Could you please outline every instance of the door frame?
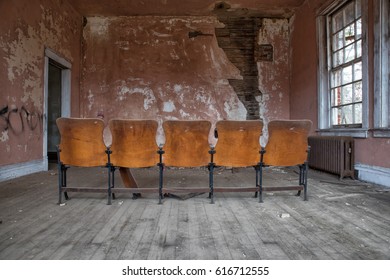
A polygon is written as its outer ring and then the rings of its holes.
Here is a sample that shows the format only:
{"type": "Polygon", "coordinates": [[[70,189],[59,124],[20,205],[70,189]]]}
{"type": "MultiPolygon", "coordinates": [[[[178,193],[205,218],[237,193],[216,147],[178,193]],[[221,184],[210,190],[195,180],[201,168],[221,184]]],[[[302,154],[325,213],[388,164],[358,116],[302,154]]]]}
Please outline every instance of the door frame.
{"type": "Polygon", "coordinates": [[[47,119],[48,113],[48,89],[49,67],[49,61],[50,59],[56,62],[56,63],[61,69],[61,117],[69,117],[71,113],[71,63],[64,58],[55,53],[54,51],[48,48],[45,48],[44,69],[44,96],[43,129],[43,158],[44,170],[48,170],[48,157],[47,153],[48,151],[47,147],[48,141],[48,123],[47,119]]]}

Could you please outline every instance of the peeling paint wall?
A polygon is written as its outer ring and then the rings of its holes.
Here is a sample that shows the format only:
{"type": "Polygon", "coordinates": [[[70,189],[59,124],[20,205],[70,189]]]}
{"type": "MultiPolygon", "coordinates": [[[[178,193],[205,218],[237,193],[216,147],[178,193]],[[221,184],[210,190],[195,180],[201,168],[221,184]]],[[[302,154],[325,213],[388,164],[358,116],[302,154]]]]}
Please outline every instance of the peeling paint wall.
{"type": "Polygon", "coordinates": [[[273,57],[272,61],[258,61],[259,89],[262,95],[257,98],[260,106],[260,117],[266,122],[273,119],[289,119],[289,58],[289,23],[287,19],[263,19],[262,27],[260,29],[258,39],[258,45],[273,45],[273,57]]]}
{"type": "MultiPolygon", "coordinates": [[[[1,86],[0,103],[0,148],[2,152],[0,160],[0,166],[16,163],[26,162],[38,159],[42,159],[43,155],[44,81],[44,49],[48,47],[69,61],[72,65],[72,95],[77,102],[79,89],[79,65],[80,58],[81,16],[74,11],[65,1],[57,0],[35,0],[29,1],[16,0],[12,1],[0,1],[0,82],[1,86]]],[[[71,107],[78,108],[77,103],[73,102],[71,107]]]]}
{"type": "Polygon", "coordinates": [[[239,15],[241,10],[233,12],[225,4],[221,3],[215,11],[218,19],[224,24],[224,28],[216,28],[216,35],[218,44],[224,51],[229,59],[240,71],[242,79],[229,80],[230,84],[247,110],[247,119],[259,119],[259,105],[255,98],[261,94],[258,88],[258,78],[257,65],[255,57],[255,50],[257,45],[257,41],[260,19],[257,17],[246,17],[239,15]]]}
{"type": "Polygon", "coordinates": [[[104,116],[106,121],[112,118],[156,119],[160,122],[170,119],[190,120],[205,119],[214,122],[221,119],[246,119],[246,110],[229,84],[228,79],[242,79],[238,69],[227,59],[226,55],[218,45],[214,35],[215,27],[222,25],[213,17],[113,17],[109,18],[89,17],[84,32],[84,60],[82,82],[82,117],[104,116]],[[191,37],[188,32],[200,31],[207,35],[191,37]]]}
{"type": "Polygon", "coordinates": [[[258,45],[271,45],[273,49],[272,61],[268,61],[259,59],[257,63],[259,79],[259,88],[261,95],[255,98],[259,102],[260,118],[264,123],[263,134],[260,141],[262,146],[265,146],[268,140],[268,136],[267,125],[270,120],[279,119],[290,119],[290,71],[289,56],[290,40],[289,21],[286,19],[263,19],[261,27],[259,31],[258,40],[258,45]]]}
{"type": "MultiPolygon", "coordinates": [[[[229,84],[229,79],[243,79],[240,71],[230,62],[225,53],[218,45],[215,35],[215,29],[224,26],[214,17],[112,17],[108,18],[90,17],[84,31],[84,63],[82,81],[82,116],[87,117],[103,116],[106,121],[112,118],[125,118],[156,119],[160,122],[169,119],[205,119],[214,122],[221,119],[247,119],[247,111],[234,90],[229,84]],[[203,35],[191,37],[189,32],[200,31],[203,35]]],[[[264,95],[256,97],[260,105],[260,114],[263,119],[289,119],[289,25],[288,20],[276,19],[263,19],[263,26],[259,32],[258,44],[266,43],[274,45],[274,62],[258,62],[260,91],[264,95]]]]}

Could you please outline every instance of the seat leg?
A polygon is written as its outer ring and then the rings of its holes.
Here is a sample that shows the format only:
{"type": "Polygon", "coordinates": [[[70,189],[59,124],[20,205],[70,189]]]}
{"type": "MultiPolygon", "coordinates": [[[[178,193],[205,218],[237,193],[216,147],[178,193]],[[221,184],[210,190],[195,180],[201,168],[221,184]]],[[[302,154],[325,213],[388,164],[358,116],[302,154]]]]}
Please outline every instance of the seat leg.
{"type": "Polygon", "coordinates": [[[158,204],[162,204],[163,195],[162,191],[163,187],[163,171],[164,167],[163,163],[160,163],[158,164],[159,168],[159,200],[158,204]]]}
{"type": "MultiPolygon", "coordinates": [[[[303,186],[304,184],[303,168],[303,165],[299,165],[299,186],[303,186]]],[[[301,190],[298,190],[297,194],[296,195],[296,196],[300,196],[301,194],[301,190]]]]}
{"type": "MultiPolygon", "coordinates": [[[[62,203],[62,188],[64,185],[64,175],[65,177],[64,171],[65,167],[62,163],[60,158],[61,156],[61,150],[59,145],[58,144],[56,148],[57,150],[57,159],[58,177],[58,204],[61,205],[62,203]]],[[[67,196],[67,193],[65,192],[66,197],[64,198],[69,199],[67,196]]]]}
{"type": "MultiPolygon", "coordinates": [[[[67,186],[67,171],[68,167],[64,166],[63,165],[64,171],[63,182],[62,186],[65,187],[67,186]]],[[[69,200],[70,199],[67,192],[65,190],[64,194],[65,200],[69,200]]]]}
{"type": "Polygon", "coordinates": [[[59,193],[58,200],[58,204],[61,205],[62,203],[62,191],[63,173],[62,166],[59,162],[58,167],[58,189],[59,193]]]}
{"type": "Polygon", "coordinates": [[[263,203],[263,194],[262,177],[262,173],[263,169],[262,162],[259,164],[258,171],[258,183],[259,181],[258,185],[259,191],[258,190],[259,194],[259,203],[263,203]]]}
{"type": "Polygon", "coordinates": [[[69,197],[67,192],[62,190],[64,187],[65,189],[67,184],[66,181],[66,176],[67,176],[66,172],[68,167],[65,166],[61,163],[59,163],[58,171],[59,173],[59,183],[58,181],[59,187],[59,197],[58,204],[61,205],[62,203],[62,193],[64,193],[64,196],[65,200],[69,200],[69,197]]]}
{"type": "Polygon", "coordinates": [[[304,201],[307,201],[308,200],[307,193],[307,178],[308,168],[308,164],[306,161],[303,170],[304,168],[303,182],[304,180],[304,201]]]}
{"type": "MultiPolygon", "coordinates": [[[[112,188],[116,187],[115,186],[115,167],[113,167],[112,174],[112,188]]],[[[115,200],[116,198],[115,193],[112,192],[112,199],[115,200]]]]}
{"type": "MultiPolygon", "coordinates": [[[[259,173],[258,166],[253,167],[255,168],[256,178],[256,188],[259,189],[259,173]]],[[[254,198],[257,198],[258,196],[258,192],[257,190],[254,194],[254,198]]]]}
{"type": "Polygon", "coordinates": [[[113,177],[113,167],[110,165],[108,165],[108,182],[107,199],[107,205],[111,205],[112,192],[113,180],[112,175],[113,177]]]}
{"type": "Polygon", "coordinates": [[[214,163],[210,163],[209,166],[209,197],[211,201],[209,202],[212,204],[214,204],[214,184],[213,175],[214,167],[214,163]]]}

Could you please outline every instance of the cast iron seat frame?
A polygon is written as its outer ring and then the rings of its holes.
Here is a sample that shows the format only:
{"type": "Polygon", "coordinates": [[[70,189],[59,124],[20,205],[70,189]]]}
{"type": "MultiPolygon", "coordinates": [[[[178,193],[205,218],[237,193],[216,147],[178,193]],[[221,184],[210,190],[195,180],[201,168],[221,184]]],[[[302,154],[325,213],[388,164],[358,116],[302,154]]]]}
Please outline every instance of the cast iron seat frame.
{"type": "Polygon", "coordinates": [[[263,126],[263,122],[259,120],[248,120],[242,121],[224,120],[216,122],[216,129],[218,141],[216,145],[211,149],[212,157],[210,165],[211,172],[210,195],[211,203],[214,203],[214,192],[256,192],[260,190],[259,178],[260,174],[260,137],[262,133],[263,126]],[[213,171],[216,166],[222,166],[235,168],[248,167],[254,167],[255,171],[255,187],[241,187],[237,188],[229,187],[214,187],[213,171]]]}
{"type": "Polygon", "coordinates": [[[158,125],[157,121],[153,120],[135,120],[113,119],[108,122],[112,137],[112,143],[108,148],[108,164],[110,171],[110,191],[113,195],[116,193],[125,193],[129,192],[133,193],[133,199],[137,199],[141,193],[155,193],[159,191],[155,188],[115,188],[115,170],[119,168],[142,168],[155,166],[159,163],[157,153],[158,147],[156,143],[156,136],[158,125]]]}
{"type": "MultiPolygon", "coordinates": [[[[268,123],[268,132],[269,136],[267,145],[261,149],[260,171],[259,182],[259,202],[263,202],[263,191],[286,191],[297,190],[297,196],[300,196],[302,189],[304,192],[303,200],[308,201],[307,192],[307,183],[308,161],[310,150],[310,146],[308,146],[308,137],[312,124],[311,120],[273,120],[268,123]],[[299,174],[298,185],[294,186],[266,187],[263,186],[263,167],[277,166],[282,167],[295,166],[299,166],[299,174]]],[[[255,195],[257,197],[257,191],[255,195]]]]}
{"type": "Polygon", "coordinates": [[[58,186],[59,193],[58,204],[62,204],[62,192],[66,200],[69,200],[68,192],[84,192],[107,193],[109,205],[111,203],[110,180],[110,167],[107,161],[109,154],[109,149],[104,145],[103,136],[104,123],[101,119],[67,118],[63,117],[56,120],[57,125],[61,136],[61,140],[59,145],[57,145],[58,186]],[[108,171],[108,188],[84,187],[68,187],[67,182],[67,171],[71,166],[80,167],[105,167],[108,171]]]}
{"type": "Polygon", "coordinates": [[[263,125],[262,121],[220,121],[215,125],[218,132],[218,141],[215,147],[210,146],[208,140],[212,123],[203,120],[193,121],[164,121],[163,126],[167,142],[163,145],[157,146],[156,142],[157,122],[153,120],[126,120],[114,119],[108,123],[113,136],[113,144],[108,147],[104,144],[103,137],[104,122],[100,119],[58,118],[57,123],[61,136],[61,143],[57,146],[58,162],[58,180],[59,198],[58,203],[62,204],[62,192],[66,200],[70,199],[67,192],[88,192],[107,193],[108,204],[111,204],[111,198],[115,198],[115,193],[124,192],[131,192],[136,199],[141,192],[158,192],[160,205],[162,203],[163,193],[176,192],[209,192],[209,197],[214,204],[214,192],[244,192],[255,191],[255,197],[259,196],[259,202],[263,202],[263,191],[298,190],[298,197],[304,191],[304,200],[307,200],[307,184],[308,160],[310,149],[308,145],[308,135],[312,124],[311,120],[277,120],[269,122],[268,127],[269,138],[266,147],[260,147],[260,136],[262,132],[263,125]],[[208,187],[164,188],[164,167],[207,167],[209,172],[208,187]],[[157,165],[159,168],[159,181],[158,188],[115,188],[115,170],[120,167],[129,168],[151,167],[157,165]],[[214,187],[214,170],[216,166],[243,167],[254,167],[256,175],[256,182],[255,187],[214,187]],[[86,167],[105,167],[108,171],[108,188],[84,187],[67,187],[67,171],[71,166],[86,167]],[[288,186],[274,187],[263,186],[263,169],[270,166],[299,166],[299,178],[297,186],[288,186]]]}
{"type": "Polygon", "coordinates": [[[209,145],[208,138],[211,127],[211,122],[204,120],[187,121],[171,120],[163,122],[163,126],[166,140],[165,144],[160,146],[158,151],[159,157],[159,204],[162,204],[163,193],[180,193],[192,191],[201,193],[204,192],[209,192],[209,197],[212,186],[212,156],[213,152],[209,145]],[[164,188],[164,167],[180,167],[184,168],[191,167],[207,167],[209,171],[209,184],[208,188],[200,187],[196,188],[192,187],[188,188],[164,188]],[[211,155],[211,162],[209,159],[211,155]]]}

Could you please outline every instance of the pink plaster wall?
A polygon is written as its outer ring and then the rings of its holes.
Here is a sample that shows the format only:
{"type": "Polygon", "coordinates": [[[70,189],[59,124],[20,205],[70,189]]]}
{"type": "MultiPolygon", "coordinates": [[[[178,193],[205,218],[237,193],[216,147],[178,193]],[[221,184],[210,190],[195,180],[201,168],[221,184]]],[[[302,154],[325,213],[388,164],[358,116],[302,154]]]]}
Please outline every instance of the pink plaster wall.
{"type": "Polygon", "coordinates": [[[124,118],[155,119],[159,121],[170,119],[190,120],[197,119],[205,119],[214,122],[221,119],[246,119],[246,110],[229,84],[227,79],[240,79],[241,77],[237,68],[229,62],[224,52],[218,45],[214,35],[215,27],[221,24],[213,17],[114,17],[108,18],[90,17],[84,31],[84,59],[82,83],[82,117],[104,116],[106,121],[112,118],[124,118]],[[198,31],[212,35],[189,38],[188,33],[192,31],[198,31]]]}
{"type": "MultiPolygon", "coordinates": [[[[213,123],[221,119],[246,119],[246,111],[227,79],[242,79],[239,71],[227,58],[224,52],[218,45],[214,33],[216,28],[222,25],[213,17],[90,17],[84,31],[84,60],[82,82],[82,117],[104,116],[106,122],[112,118],[123,118],[156,119],[161,122],[168,119],[206,119],[213,123]],[[196,30],[211,35],[189,38],[188,33],[196,30]]],[[[272,19],[264,19],[262,27],[259,33],[258,44],[274,44],[274,62],[258,62],[260,91],[264,94],[259,99],[262,119],[289,119],[289,29],[288,20],[272,19]]]]}
{"type": "Polygon", "coordinates": [[[327,0],[315,0],[311,1],[306,1],[296,12],[290,21],[291,27],[291,67],[290,74],[291,78],[290,97],[290,113],[292,119],[308,119],[312,120],[313,124],[312,132],[314,133],[318,123],[318,112],[317,108],[318,104],[317,91],[317,76],[318,56],[316,32],[316,10],[327,0]]]}
{"type": "MultiPolygon", "coordinates": [[[[312,1],[307,1],[297,10],[295,15],[291,21],[292,32],[291,33],[291,78],[290,105],[290,110],[291,118],[307,118],[312,120],[314,125],[313,134],[318,127],[317,92],[317,78],[318,52],[316,34],[316,15],[319,8],[324,5],[330,2],[329,0],[314,0],[312,1]]],[[[390,168],[390,140],[385,138],[373,138],[370,131],[368,139],[355,139],[355,162],[367,165],[390,168]]],[[[374,94],[373,89],[373,60],[374,56],[373,43],[373,0],[368,0],[369,5],[368,10],[369,16],[368,39],[369,51],[368,49],[369,63],[368,68],[369,76],[369,128],[372,129],[373,107],[374,94]]]]}
{"type": "Polygon", "coordinates": [[[0,166],[16,163],[26,162],[43,158],[44,70],[44,51],[47,46],[72,64],[72,115],[78,115],[78,109],[80,45],[82,18],[66,1],[54,0],[14,0],[12,1],[0,1],[0,82],[1,86],[0,93],[0,111],[8,106],[8,112],[4,112],[0,117],[0,166]],[[16,113],[10,113],[11,110],[17,110],[16,113]]]}
{"type": "Polygon", "coordinates": [[[355,162],[364,164],[372,166],[377,166],[381,167],[390,168],[390,138],[371,138],[366,139],[355,139],[355,162]]]}
{"type": "Polygon", "coordinates": [[[266,122],[273,119],[290,119],[289,100],[290,100],[289,91],[290,84],[289,73],[289,21],[286,19],[262,19],[262,26],[259,31],[258,40],[258,44],[269,44],[273,46],[273,61],[258,61],[259,90],[263,94],[259,98],[260,112],[260,116],[263,121],[266,122]]]}

